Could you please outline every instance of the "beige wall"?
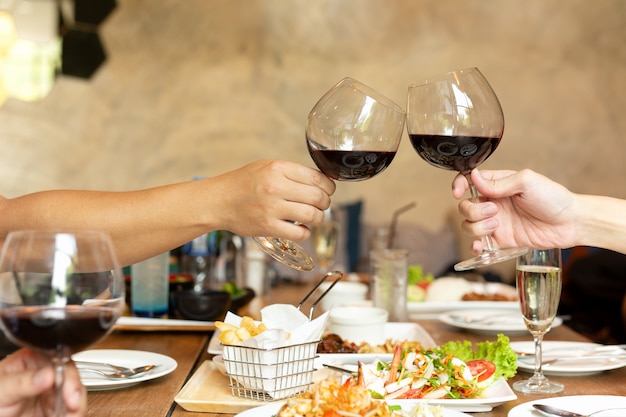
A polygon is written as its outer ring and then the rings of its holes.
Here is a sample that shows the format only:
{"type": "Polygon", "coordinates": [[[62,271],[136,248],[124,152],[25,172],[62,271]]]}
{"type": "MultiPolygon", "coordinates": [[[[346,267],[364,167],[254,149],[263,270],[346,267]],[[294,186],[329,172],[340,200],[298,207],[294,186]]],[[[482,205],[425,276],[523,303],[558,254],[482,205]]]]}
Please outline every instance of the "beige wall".
{"type": "MultiPolygon", "coordinates": [[[[476,66],[483,71],[500,97],[507,120],[503,142],[484,167],[517,169],[530,166],[578,191],[626,197],[626,151],[624,136],[626,129],[626,2],[622,0],[359,0],[119,0],[119,6],[103,26],[102,33],[110,58],[91,81],[62,77],[46,100],[33,105],[9,100],[0,111],[0,194],[11,196],[48,188],[77,188],[125,190],[187,180],[198,175],[214,175],[260,158],[282,158],[312,165],[304,143],[303,126],[308,111],[324,91],[344,76],[356,77],[404,105],[407,85],[430,75],[461,67],[476,66]]],[[[417,157],[405,135],[395,162],[382,175],[362,183],[339,184],[335,202],[365,198],[365,219],[370,222],[387,222],[393,210],[415,199],[420,206],[402,217],[436,231],[456,205],[449,191],[453,173],[431,167],[417,157]]]]}

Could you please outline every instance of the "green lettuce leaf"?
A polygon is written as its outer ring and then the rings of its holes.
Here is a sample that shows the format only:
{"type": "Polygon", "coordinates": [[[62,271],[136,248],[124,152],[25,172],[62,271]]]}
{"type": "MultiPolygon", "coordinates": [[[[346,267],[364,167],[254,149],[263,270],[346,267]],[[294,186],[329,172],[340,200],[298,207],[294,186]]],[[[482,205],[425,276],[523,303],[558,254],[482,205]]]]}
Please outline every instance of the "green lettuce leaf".
{"type": "Polygon", "coordinates": [[[496,379],[502,376],[506,379],[510,378],[516,375],[517,371],[517,356],[510,345],[510,339],[506,336],[498,333],[496,341],[486,341],[478,343],[474,347],[470,341],[451,341],[444,344],[439,347],[442,352],[450,354],[466,362],[472,360],[487,360],[493,362],[496,366],[494,377],[496,379]]]}

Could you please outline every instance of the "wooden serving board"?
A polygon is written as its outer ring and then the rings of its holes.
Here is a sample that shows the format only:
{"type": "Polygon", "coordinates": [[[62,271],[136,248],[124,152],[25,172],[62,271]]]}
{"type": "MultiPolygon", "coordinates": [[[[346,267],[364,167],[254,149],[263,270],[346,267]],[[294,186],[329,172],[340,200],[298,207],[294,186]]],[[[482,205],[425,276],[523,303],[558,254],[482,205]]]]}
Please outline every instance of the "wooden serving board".
{"type": "Polygon", "coordinates": [[[175,402],[188,411],[222,413],[236,414],[249,409],[266,404],[267,402],[254,400],[233,396],[229,387],[228,388],[229,381],[228,377],[218,370],[212,361],[206,360],[198,369],[175,397],[175,402]]]}

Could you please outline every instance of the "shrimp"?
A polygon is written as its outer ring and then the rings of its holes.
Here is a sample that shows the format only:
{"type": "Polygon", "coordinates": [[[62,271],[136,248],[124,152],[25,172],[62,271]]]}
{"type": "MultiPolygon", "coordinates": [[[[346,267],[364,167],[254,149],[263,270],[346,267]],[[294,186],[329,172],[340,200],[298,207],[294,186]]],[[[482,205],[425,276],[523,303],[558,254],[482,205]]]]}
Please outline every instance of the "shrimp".
{"type": "Polygon", "coordinates": [[[401,363],[402,351],[402,346],[398,344],[395,348],[392,360],[390,366],[388,377],[386,381],[385,385],[390,384],[396,382],[398,375],[399,368],[401,363]]]}

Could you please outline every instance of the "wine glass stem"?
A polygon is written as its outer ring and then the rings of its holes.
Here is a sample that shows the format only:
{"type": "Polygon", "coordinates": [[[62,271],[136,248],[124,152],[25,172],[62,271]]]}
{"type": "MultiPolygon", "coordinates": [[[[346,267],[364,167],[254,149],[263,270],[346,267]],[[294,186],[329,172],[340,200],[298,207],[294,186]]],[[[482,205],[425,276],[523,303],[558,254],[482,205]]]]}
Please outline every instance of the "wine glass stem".
{"type": "Polygon", "coordinates": [[[56,395],[55,404],[55,416],[58,417],[65,416],[66,412],[65,405],[63,397],[63,390],[65,379],[65,370],[66,364],[68,360],[64,354],[61,353],[52,359],[55,370],[55,391],[56,395]]]}
{"type": "MultiPolygon", "coordinates": [[[[468,182],[472,200],[472,202],[477,203],[479,202],[479,196],[477,191],[471,179],[470,171],[464,175],[468,182]]],[[[496,247],[490,235],[483,236],[485,247],[484,251],[491,252],[495,251],[496,247]]]]}
{"type": "Polygon", "coordinates": [[[533,333],[534,341],[535,355],[534,370],[534,374],[531,379],[535,381],[540,384],[545,380],[542,369],[542,347],[543,333],[533,333]]]}

